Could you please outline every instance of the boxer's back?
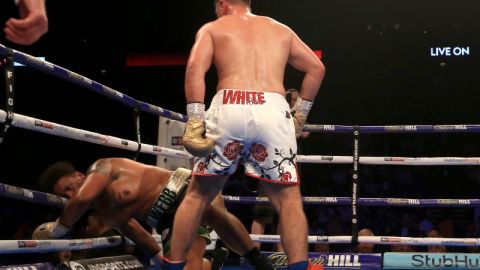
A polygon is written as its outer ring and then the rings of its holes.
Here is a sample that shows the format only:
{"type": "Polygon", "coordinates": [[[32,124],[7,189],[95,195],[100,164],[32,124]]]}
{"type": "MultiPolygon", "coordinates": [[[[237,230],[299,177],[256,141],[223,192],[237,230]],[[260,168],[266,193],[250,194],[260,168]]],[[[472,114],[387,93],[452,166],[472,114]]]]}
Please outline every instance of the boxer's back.
{"type": "Polygon", "coordinates": [[[284,88],[283,83],[285,67],[288,61],[292,42],[292,31],[287,27],[268,17],[257,16],[249,13],[244,15],[234,15],[224,16],[211,23],[209,27],[209,31],[213,39],[214,51],[214,55],[213,62],[217,69],[219,78],[217,89],[231,88],[284,93],[284,88]]]}

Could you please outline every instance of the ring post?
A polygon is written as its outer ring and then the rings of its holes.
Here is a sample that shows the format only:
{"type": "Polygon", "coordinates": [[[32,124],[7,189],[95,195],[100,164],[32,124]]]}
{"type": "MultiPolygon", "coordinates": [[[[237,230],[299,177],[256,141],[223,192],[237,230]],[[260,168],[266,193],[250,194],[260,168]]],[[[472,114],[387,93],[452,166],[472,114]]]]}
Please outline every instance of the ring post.
{"type": "Polygon", "coordinates": [[[138,147],[134,155],[133,160],[135,160],[136,161],[138,157],[141,150],[141,140],[140,121],[140,111],[137,107],[133,112],[134,117],[135,131],[138,147]]]}
{"type": "Polygon", "coordinates": [[[351,202],[352,208],[352,249],[354,249],[358,243],[358,211],[357,206],[359,187],[359,144],[360,134],[358,126],[354,126],[353,133],[353,159],[352,182],[352,204],[351,202]]]}
{"type": "MultiPolygon", "coordinates": [[[[0,131],[0,148],[6,136],[6,135],[9,128],[12,124],[13,120],[14,102],[14,69],[13,50],[7,48],[5,58],[0,60],[0,65],[2,65],[4,69],[6,90],[6,117],[5,121],[1,127],[0,131]]],[[[1,148],[0,149],[0,154],[2,153],[1,148]]]]}

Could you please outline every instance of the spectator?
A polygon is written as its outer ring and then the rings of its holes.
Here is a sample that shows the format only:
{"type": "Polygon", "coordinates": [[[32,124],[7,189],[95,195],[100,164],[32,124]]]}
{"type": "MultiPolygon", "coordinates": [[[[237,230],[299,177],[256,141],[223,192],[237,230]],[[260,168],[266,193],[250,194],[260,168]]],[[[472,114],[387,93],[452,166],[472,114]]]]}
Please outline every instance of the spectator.
{"type": "MultiPolygon", "coordinates": [[[[433,253],[445,253],[447,250],[446,246],[442,245],[429,245],[428,248],[428,252],[433,253]]],[[[443,238],[443,237],[437,230],[433,229],[428,232],[427,237],[432,238],[443,238]]]]}
{"type": "Polygon", "coordinates": [[[397,244],[399,245],[392,245],[391,247],[391,251],[394,252],[415,252],[415,250],[414,246],[401,244],[397,244]]]}
{"type": "MultiPolygon", "coordinates": [[[[359,253],[374,253],[375,245],[370,243],[358,243],[356,252],[357,251],[359,253]]],[[[358,232],[358,236],[374,236],[374,234],[370,229],[366,228],[364,228],[358,232]]]]}
{"type": "Polygon", "coordinates": [[[16,0],[20,18],[10,18],[5,22],[4,32],[6,39],[14,43],[21,45],[31,45],[39,40],[44,34],[48,32],[48,20],[45,3],[45,0],[16,0]]]}

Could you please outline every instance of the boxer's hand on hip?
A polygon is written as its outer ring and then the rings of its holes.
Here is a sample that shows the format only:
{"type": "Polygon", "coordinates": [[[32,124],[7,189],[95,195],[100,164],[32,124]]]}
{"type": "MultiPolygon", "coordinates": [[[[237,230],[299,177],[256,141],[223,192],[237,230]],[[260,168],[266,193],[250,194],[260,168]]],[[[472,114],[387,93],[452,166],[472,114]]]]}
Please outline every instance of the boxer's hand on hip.
{"type": "Polygon", "coordinates": [[[44,223],[38,226],[34,231],[32,235],[32,239],[40,240],[45,239],[53,239],[60,238],[66,235],[69,230],[68,228],[61,224],[60,224],[58,220],[54,222],[52,222],[44,223]]]}
{"type": "Polygon", "coordinates": [[[310,110],[314,102],[298,97],[296,102],[292,108],[291,109],[291,113],[293,117],[293,120],[295,128],[295,132],[296,138],[300,138],[302,134],[304,126],[305,126],[306,120],[310,110]]]}
{"type": "Polygon", "coordinates": [[[209,155],[213,151],[214,145],[214,141],[210,139],[205,137],[205,123],[203,119],[192,118],[187,121],[184,135],[182,141],[185,148],[188,152],[194,156],[199,157],[205,157],[209,155]]]}

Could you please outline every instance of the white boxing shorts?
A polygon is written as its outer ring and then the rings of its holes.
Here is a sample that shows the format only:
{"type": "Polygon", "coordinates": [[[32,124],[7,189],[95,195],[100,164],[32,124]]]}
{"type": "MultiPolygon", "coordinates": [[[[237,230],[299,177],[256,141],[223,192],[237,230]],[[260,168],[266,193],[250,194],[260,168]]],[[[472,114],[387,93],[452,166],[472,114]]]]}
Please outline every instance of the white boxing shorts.
{"type": "Polygon", "coordinates": [[[296,166],[296,157],[297,147],[294,126],[289,106],[284,96],[278,93],[244,90],[224,89],[218,91],[214,97],[210,107],[205,114],[206,126],[206,136],[215,141],[215,147],[213,151],[208,157],[196,158],[193,173],[195,175],[211,176],[216,175],[230,175],[235,172],[240,162],[245,166],[245,174],[258,179],[283,184],[300,184],[296,166]]]}

